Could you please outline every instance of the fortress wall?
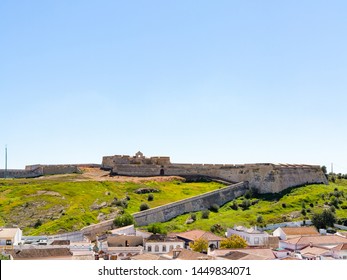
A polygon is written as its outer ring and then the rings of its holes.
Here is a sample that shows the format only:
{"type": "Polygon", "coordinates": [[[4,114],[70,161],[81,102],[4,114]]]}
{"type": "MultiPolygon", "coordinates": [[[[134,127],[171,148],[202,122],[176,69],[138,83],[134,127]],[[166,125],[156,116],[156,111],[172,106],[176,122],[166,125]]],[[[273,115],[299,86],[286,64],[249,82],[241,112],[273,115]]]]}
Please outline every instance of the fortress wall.
{"type": "Polygon", "coordinates": [[[134,176],[142,177],[151,176],[159,176],[161,168],[157,165],[139,165],[129,164],[125,164],[123,165],[118,165],[112,169],[112,173],[113,175],[134,176]]]}
{"type": "MultiPolygon", "coordinates": [[[[8,169],[6,172],[6,178],[30,178],[37,177],[42,175],[42,171],[39,169],[33,170],[15,169],[8,169]]],[[[0,178],[5,178],[5,170],[0,170],[0,178]]]]}
{"type": "Polygon", "coordinates": [[[202,194],[197,196],[161,206],[133,214],[133,216],[138,226],[142,226],[157,222],[164,222],[183,214],[193,212],[204,210],[209,208],[213,204],[223,205],[228,202],[239,196],[243,195],[249,188],[247,182],[243,182],[228,186],[221,189],[202,194]]]}
{"type": "Polygon", "coordinates": [[[289,187],[307,184],[322,183],[326,184],[328,183],[324,175],[319,166],[305,165],[278,165],[266,163],[262,164],[227,165],[221,164],[170,164],[162,166],[151,164],[122,164],[114,165],[113,172],[114,174],[130,176],[157,176],[161,175],[172,176],[207,176],[212,178],[216,178],[231,182],[237,182],[248,181],[251,188],[257,188],[260,193],[270,193],[279,192],[289,187]]]}
{"type": "Polygon", "coordinates": [[[81,172],[79,168],[75,165],[43,165],[42,167],[43,171],[43,175],[47,175],[62,174],[79,173],[81,172]]]}
{"type": "Polygon", "coordinates": [[[328,184],[328,181],[325,175],[321,170],[320,166],[307,166],[303,168],[275,168],[276,176],[276,184],[273,184],[273,191],[278,192],[283,190],[288,187],[297,186],[308,184],[314,184],[319,183],[324,184],[328,184]]]}

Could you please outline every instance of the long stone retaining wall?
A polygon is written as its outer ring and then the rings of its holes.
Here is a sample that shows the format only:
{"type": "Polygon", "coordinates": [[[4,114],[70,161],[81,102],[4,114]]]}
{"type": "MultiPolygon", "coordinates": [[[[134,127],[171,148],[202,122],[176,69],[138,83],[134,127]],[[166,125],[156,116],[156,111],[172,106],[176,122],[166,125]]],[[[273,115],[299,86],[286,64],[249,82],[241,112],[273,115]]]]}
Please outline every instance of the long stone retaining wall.
{"type": "Polygon", "coordinates": [[[159,222],[164,222],[176,217],[185,213],[194,212],[204,210],[210,208],[212,204],[216,204],[220,206],[232,200],[237,197],[242,195],[249,189],[248,182],[241,182],[236,184],[225,187],[221,189],[202,194],[197,196],[161,206],[140,212],[133,214],[135,221],[138,226],[144,226],[152,223],[159,222]]]}

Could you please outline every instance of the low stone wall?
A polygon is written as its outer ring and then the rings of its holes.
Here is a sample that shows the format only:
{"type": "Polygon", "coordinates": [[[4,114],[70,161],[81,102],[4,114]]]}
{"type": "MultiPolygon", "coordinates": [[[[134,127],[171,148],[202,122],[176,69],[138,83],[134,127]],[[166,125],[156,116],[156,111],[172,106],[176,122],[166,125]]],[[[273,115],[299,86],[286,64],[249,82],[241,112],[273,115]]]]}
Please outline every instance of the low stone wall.
{"type": "Polygon", "coordinates": [[[224,188],[206,193],[186,199],[147,210],[133,214],[133,216],[138,226],[144,226],[152,223],[159,222],[164,222],[183,214],[186,213],[199,211],[207,209],[213,204],[216,204],[220,206],[230,201],[239,196],[243,195],[249,188],[248,183],[246,182],[241,182],[224,188]]]}
{"type": "Polygon", "coordinates": [[[37,177],[42,175],[42,173],[40,169],[27,170],[21,169],[9,169],[5,171],[6,170],[1,169],[0,172],[0,178],[30,178],[37,177]]]}

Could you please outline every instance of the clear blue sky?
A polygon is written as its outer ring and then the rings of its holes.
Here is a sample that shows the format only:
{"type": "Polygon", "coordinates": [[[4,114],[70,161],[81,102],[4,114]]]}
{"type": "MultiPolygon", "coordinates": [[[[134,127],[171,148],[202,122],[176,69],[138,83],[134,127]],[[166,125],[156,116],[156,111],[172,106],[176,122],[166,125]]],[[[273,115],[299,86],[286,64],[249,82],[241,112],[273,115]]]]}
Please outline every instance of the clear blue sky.
{"type": "Polygon", "coordinates": [[[4,168],[5,145],[8,145],[8,168],[23,168],[26,164],[81,163],[100,163],[103,155],[132,154],[140,150],[147,156],[163,155],[171,156],[172,162],[219,163],[253,163],[258,162],[324,164],[330,172],[330,164],[334,162],[334,171],[347,173],[347,110],[347,1],[341,1],[150,1],[29,1],[1,0],[0,5],[0,168],[4,168]]]}

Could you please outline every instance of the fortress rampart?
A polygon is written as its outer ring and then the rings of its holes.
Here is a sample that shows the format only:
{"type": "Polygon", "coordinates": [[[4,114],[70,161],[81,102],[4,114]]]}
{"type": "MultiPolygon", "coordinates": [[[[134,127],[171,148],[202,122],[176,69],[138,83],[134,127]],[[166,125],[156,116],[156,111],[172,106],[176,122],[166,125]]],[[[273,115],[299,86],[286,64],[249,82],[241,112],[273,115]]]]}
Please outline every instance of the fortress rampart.
{"type": "Polygon", "coordinates": [[[272,193],[279,192],[287,188],[300,185],[320,183],[327,184],[328,182],[324,174],[319,166],[311,165],[272,164],[268,163],[250,164],[234,165],[230,164],[181,164],[171,163],[169,157],[156,157],[148,158],[144,157],[142,153],[138,152],[135,156],[108,156],[103,158],[101,169],[111,170],[111,174],[127,176],[157,176],[162,175],[175,176],[179,176],[188,178],[194,176],[203,176],[221,179],[230,182],[237,182],[248,181],[250,188],[256,188],[262,193],[272,193]]]}
{"type": "Polygon", "coordinates": [[[26,169],[16,169],[0,170],[0,178],[32,178],[46,175],[63,174],[75,173],[79,173],[81,172],[78,165],[42,165],[38,164],[36,165],[29,165],[24,168],[26,169]]]}
{"type": "Polygon", "coordinates": [[[152,223],[159,222],[164,222],[172,219],[173,218],[186,213],[195,212],[203,210],[210,208],[212,204],[217,204],[221,206],[239,196],[243,195],[249,188],[248,183],[246,182],[242,182],[240,183],[225,187],[221,189],[209,192],[189,198],[154,208],[133,214],[133,216],[138,226],[144,226],[152,223]]]}

